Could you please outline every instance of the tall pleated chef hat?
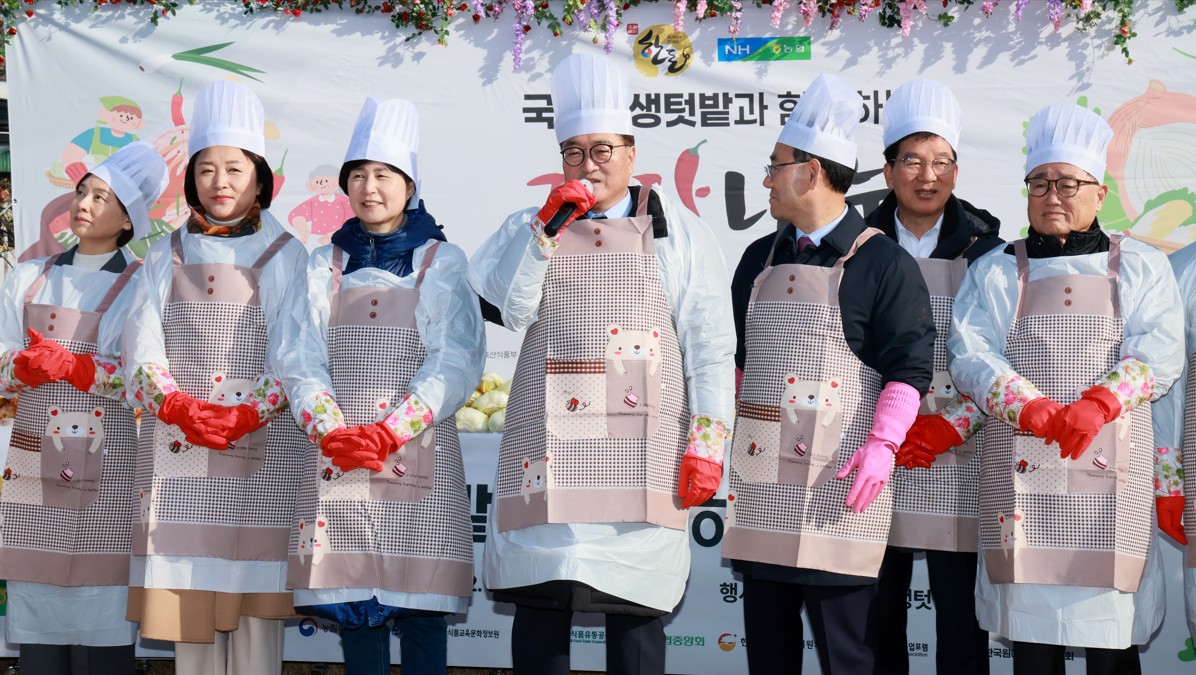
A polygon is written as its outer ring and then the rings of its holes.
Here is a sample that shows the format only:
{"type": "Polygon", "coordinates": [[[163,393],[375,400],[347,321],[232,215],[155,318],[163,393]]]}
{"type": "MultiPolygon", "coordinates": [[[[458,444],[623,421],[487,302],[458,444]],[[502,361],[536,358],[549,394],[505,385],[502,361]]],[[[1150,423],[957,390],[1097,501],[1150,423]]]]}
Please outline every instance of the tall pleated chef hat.
{"type": "Polygon", "coordinates": [[[962,111],[954,94],[946,85],[931,79],[919,78],[904,83],[892,92],[882,111],[882,141],[885,149],[914,133],[929,132],[941,137],[957,150],[962,124],[962,111]]]}
{"type": "Polygon", "coordinates": [[[149,233],[150,229],[149,209],[167,187],[169,180],[167,166],[164,159],[150,143],[138,141],[126,145],[90,171],[89,175],[93,175],[107,183],[126,210],[133,227],[134,238],[139,238],[149,233]]]}
{"type": "Polygon", "coordinates": [[[579,135],[598,133],[629,135],[634,133],[630,109],[631,101],[630,88],[626,74],[613,59],[586,53],[570,55],[555,67],[552,73],[551,88],[554,111],[554,128],[558,143],[579,135]]]}
{"type": "Polygon", "coordinates": [[[1071,164],[1089,173],[1098,181],[1104,181],[1107,158],[1107,149],[1113,134],[1109,124],[1097,114],[1086,108],[1072,104],[1056,104],[1040,110],[1030,121],[1026,133],[1027,145],[1026,176],[1030,175],[1033,170],[1045,164],[1058,162],[1071,164]]]}
{"type": "Polygon", "coordinates": [[[188,150],[191,157],[204,149],[215,146],[226,146],[240,148],[261,156],[265,157],[265,139],[264,134],[265,118],[263,106],[257,96],[246,86],[227,80],[210,82],[197,93],[190,128],[188,150]]]}
{"type": "Polygon", "coordinates": [[[415,105],[408,100],[400,99],[382,100],[368,96],[358,116],[350,143],[344,159],[344,163],[360,160],[374,161],[389,164],[399,169],[415,183],[416,189],[406,209],[418,206],[420,181],[417,172],[419,145],[419,114],[415,105]]]}
{"type": "Polygon", "coordinates": [[[851,168],[856,167],[858,146],[855,140],[855,132],[863,111],[863,100],[857,91],[841,78],[828,74],[820,74],[802,94],[781,132],[778,142],[851,168]]]}

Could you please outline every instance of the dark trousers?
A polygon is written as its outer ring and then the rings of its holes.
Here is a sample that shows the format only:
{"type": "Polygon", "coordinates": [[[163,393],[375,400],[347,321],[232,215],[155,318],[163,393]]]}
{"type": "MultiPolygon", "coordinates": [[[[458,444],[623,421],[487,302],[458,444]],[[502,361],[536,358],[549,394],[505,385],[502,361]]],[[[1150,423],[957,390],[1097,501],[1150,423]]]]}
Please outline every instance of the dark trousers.
{"type": "MultiPolygon", "coordinates": [[[[400,632],[400,654],[404,673],[408,675],[445,674],[447,666],[447,622],[444,613],[415,610],[400,610],[394,617],[394,625],[400,632]]],[[[346,675],[387,675],[391,672],[390,631],[389,624],[371,626],[367,623],[358,629],[340,628],[346,675]]]]}
{"type": "MultiPolygon", "coordinates": [[[[1041,644],[1016,641],[1012,643],[1014,656],[1013,671],[1014,675],[1065,675],[1065,647],[1061,645],[1041,644]]],[[[1137,645],[1124,650],[1089,648],[1085,649],[1086,671],[1087,675],[1138,675],[1142,673],[1137,645]]]]}
{"type": "MultiPolygon", "coordinates": [[[[930,589],[936,617],[936,673],[988,675],[989,671],[988,633],[980,628],[976,617],[974,589],[977,571],[977,554],[927,550],[926,557],[930,589]]],[[[907,597],[911,582],[914,552],[889,547],[886,552],[879,577],[877,598],[873,606],[871,619],[880,642],[877,666],[874,672],[879,675],[909,675],[907,624],[908,616],[907,597]]]]}
{"type": "Polygon", "coordinates": [[[858,675],[872,672],[877,648],[875,637],[868,624],[869,609],[878,588],[873,584],[861,586],[823,586],[767,581],[744,575],[744,623],[747,640],[748,666],[750,675],[799,675],[802,670],[804,643],[800,611],[804,605],[808,613],[820,665],[824,675],[858,675]]]}
{"type": "Polygon", "coordinates": [[[135,645],[108,647],[93,647],[72,645],[22,644],[19,651],[19,663],[22,673],[33,675],[132,675],[135,671],[135,645]]]}
{"type": "MultiPolygon", "coordinates": [[[[570,641],[573,611],[569,609],[546,609],[523,606],[516,606],[511,638],[514,675],[567,675],[570,671],[570,641]]],[[[606,614],[606,673],[617,675],[663,675],[665,658],[665,637],[662,617],[637,616],[622,614],[606,614]]]]}

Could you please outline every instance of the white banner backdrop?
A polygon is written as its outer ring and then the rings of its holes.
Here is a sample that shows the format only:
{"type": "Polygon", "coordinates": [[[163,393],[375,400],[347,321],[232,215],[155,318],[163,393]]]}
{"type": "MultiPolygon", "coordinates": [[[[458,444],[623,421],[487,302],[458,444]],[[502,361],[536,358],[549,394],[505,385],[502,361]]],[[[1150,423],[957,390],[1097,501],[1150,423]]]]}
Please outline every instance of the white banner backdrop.
{"type": "MultiPolygon", "coordinates": [[[[450,239],[471,254],[511,211],[541,203],[561,173],[552,131],[548,76],[554,63],[571,51],[596,50],[588,34],[531,32],[521,71],[511,71],[511,19],[455,22],[446,48],[426,38],[407,42],[383,19],[336,11],[293,18],[274,14],[242,15],[239,2],[202,2],[152,28],[141,13],[123,6],[87,9],[40,6],[8,51],[18,250],[26,260],[71,245],[65,210],[70,192],[65,165],[94,162],[135,136],[155,143],[175,171],[170,188],[152,212],[159,236],[186,219],[181,179],[192,99],[203,83],[233,77],[254,88],[267,109],[267,153],[279,192],[271,211],[313,247],[343,219],[344,198],[321,184],[338,170],[357,111],[366,96],[411,98],[422,112],[421,194],[450,239]]],[[[867,212],[884,196],[879,116],[891,89],[914,76],[933,77],[953,87],[965,113],[957,194],[1001,217],[1006,238],[1018,237],[1025,227],[1023,185],[1024,122],[1047,103],[1078,102],[1100,112],[1115,129],[1102,222],[1171,249],[1196,240],[1196,86],[1192,78],[1196,11],[1177,16],[1160,2],[1136,15],[1132,65],[1110,50],[1108,33],[1051,32],[1044,3],[1031,3],[1019,24],[1004,7],[991,19],[969,10],[946,29],[924,20],[907,39],[870,21],[805,37],[793,11],[779,31],[768,24],[768,12],[748,9],[737,43],[727,40],[725,19],[688,23],[684,34],[673,32],[671,4],[629,10],[610,57],[626,66],[633,87],[639,181],[658,185],[711,224],[733,269],[747,243],[773,230],[761,174],[786,115],[818,72],[837,72],[863,94],[859,173],[850,198],[867,212]]],[[[718,556],[722,509],[697,511],[693,578],[681,609],[669,625],[669,671],[681,673],[744,672],[739,583],[718,556]]],[[[477,592],[468,619],[452,626],[450,662],[462,665],[508,664],[508,619],[477,592]]],[[[1145,655],[1148,672],[1175,672],[1196,660],[1178,603],[1145,655]]],[[[933,613],[923,569],[919,566],[910,596],[910,652],[915,669],[933,670],[933,613]]],[[[287,658],[337,660],[339,645],[324,625],[309,621],[289,629],[287,658]]],[[[469,437],[467,472],[480,523],[489,500],[494,437],[469,437]]],[[[487,370],[512,374],[522,336],[492,327],[487,370]]],[[[577,626],[574,667],[602,669],[601,626],[577,626]]],[[[1171,598],[1182,598],[1177,550],[1164,544],[1171,598]]],[[[1008,646],[993,643],[994,672],[1009,672],[1008,646]]]]}

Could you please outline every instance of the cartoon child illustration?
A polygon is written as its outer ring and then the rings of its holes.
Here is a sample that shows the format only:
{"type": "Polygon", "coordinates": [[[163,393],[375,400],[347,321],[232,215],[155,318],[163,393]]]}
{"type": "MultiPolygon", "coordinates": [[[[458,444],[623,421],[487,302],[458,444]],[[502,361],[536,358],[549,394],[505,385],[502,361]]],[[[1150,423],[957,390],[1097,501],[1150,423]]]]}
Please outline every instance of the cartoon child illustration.
{"type": "Polygon", "coordinates": [[[310,172],[309,179],[306,183],[306,189],[315,195],[293,209],[288,216],[288,221],[299,235],[300,240],[306,244],[311,236],[318,236],[318,245],[328,244],[332,235],[347,220],[353,216],[348,198],[338,188],[339,170],[331,165],[320,165],[310,172]]]}
{"type": "Polygon", "coordinates": [[[121,148],[137,140],[137,136],[133,132],[142,128],[144,122],[142,108],[133,100],[120,96],[112,95],[99,98],[102,106],[97,116],[96,126],[80,133],[69,143],[63,153],[61,162],[65,176],[70,180],[72,186],[88,173],[92,167],[102,162],[121,148]]]}

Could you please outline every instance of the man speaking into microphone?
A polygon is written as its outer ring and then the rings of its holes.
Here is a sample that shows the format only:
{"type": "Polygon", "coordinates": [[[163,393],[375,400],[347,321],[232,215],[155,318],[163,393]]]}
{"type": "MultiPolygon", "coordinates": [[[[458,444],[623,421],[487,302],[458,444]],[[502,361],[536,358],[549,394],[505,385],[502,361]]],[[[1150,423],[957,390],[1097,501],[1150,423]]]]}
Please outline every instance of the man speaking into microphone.
{"type": "Polygon", "coordinates": [[[735,340],[725,262],[710,228],[656,190],[630,184],[636,157],[627,76],[613,59],[577,53],[561,62],[551,75],[555,128],[565,179],[543,206],[513,213],[470,261],[469,281],[478,294],[500,309],[504,326],[526,332],[510,392],[485,551],[484,580],[496,600],[516,605],[511,647],[515,674],[568,674],[571,618],[575,611],[606,614],[607,673],[664,674],[664,617],[679,604],[690,569],[686,510],[711,498],[721,481],[724,442],[733,416],[735,340]]]}

